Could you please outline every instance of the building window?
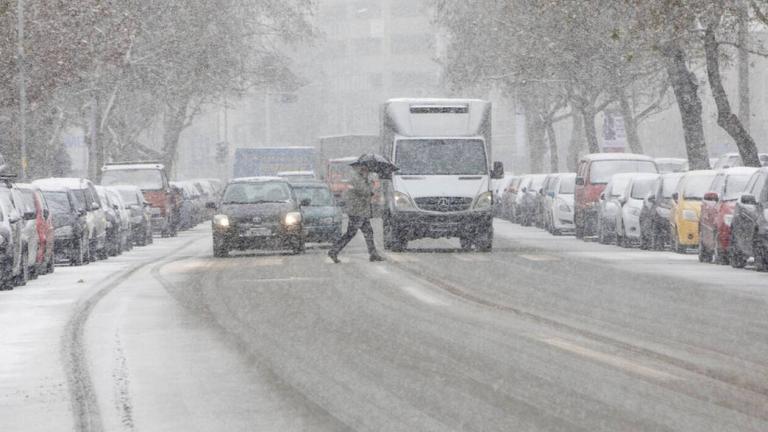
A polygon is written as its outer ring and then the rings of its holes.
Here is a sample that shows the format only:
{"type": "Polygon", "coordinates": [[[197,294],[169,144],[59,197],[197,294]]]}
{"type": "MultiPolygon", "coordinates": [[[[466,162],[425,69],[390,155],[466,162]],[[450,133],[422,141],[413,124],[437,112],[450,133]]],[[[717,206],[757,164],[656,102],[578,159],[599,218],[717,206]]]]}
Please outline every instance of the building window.
{"type": "Polygon", "coordinates": [[[360,38],[352,40],[352,44],[353,50],[355,56],[372,56],[381,55],[383,50],[382,46],[383,46],[381,38],[373,38],[369,37],[367,38],[360,38]]]}
{"type": "Polygon", "coordinates": [[[404,35],[392,35],[391,50],[393,55],[426,54],[432,54],[435,50],[435,39],[433,34],[406,34],[404,35]]]}
{"type": "Polygon", "coordinates": [[[373,19],[381,17],[381,11],[380,0],[358,0],[352,3],[352,14],[355,18],[362,19],[373,19]]]}
{"type": "Polygon", "coordinates": [[[402,18],[419,17],[427,15],[427,6],[423,1],[417,0],[393,0],[391,4],[391,14],[393,17],[402,18]]]}

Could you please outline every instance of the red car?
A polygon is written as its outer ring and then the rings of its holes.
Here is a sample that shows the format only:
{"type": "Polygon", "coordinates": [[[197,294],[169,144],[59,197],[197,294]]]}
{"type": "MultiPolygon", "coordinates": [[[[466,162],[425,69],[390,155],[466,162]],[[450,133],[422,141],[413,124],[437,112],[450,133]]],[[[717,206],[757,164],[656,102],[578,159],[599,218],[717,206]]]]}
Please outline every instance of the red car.
{"type": "Polygon", "coordinates": [[[608,182],[614,174],[623,173],[658,173],[657,166],[653,158],[647,156],[627,153],[600,153],[586,155],[580,160],[577,172],[574,205],[575,209],[574,216],[575,233],[577,238],[596,235],[597,219],[600,197],[608,182]]]}
{"type": "Polygon", "coordinates": [[[699,245],[699,261],[704,262],[714,262],[720,264],[729,264],[728,252],[730,245],[732,217],[736,202],[744,189],[749,179],[758,168],[740,167],[723,169],[715,177],[708,193],[704,195],[701,210],[699,245]]]}
{"type": "Polygon", "coordinates": [[[50,211],[41,190],[37,186],[30,184],[17,184],[19,189],[24,195],[29,194],[33,199],[35,211],[35,228],[38,239],[38,247],[32,277],[35,277],[53,272],[55,263],[54,244],[55,240],[54,235],[54,231],[53,216],[50,211]]]}

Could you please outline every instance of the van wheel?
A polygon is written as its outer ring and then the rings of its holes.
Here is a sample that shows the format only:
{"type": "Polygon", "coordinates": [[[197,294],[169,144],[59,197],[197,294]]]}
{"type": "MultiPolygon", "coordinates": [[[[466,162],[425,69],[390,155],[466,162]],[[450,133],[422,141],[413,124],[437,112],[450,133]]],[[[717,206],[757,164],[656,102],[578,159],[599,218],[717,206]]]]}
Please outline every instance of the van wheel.
{"type": "Polygon", "coordinates": [[[213,246],[213,256],[219,258],[225,258],[229,256],[229,250],[225,242],[219,242],[222,243],[217,245],[217,241],[214,239],[213,246]]]}
{"type": "Polygon", "coordinates": [[[491,252],[493,243],[493,231],[492,230],[481,233],[473,240],[473,242],[478,252],[491,252]]]}

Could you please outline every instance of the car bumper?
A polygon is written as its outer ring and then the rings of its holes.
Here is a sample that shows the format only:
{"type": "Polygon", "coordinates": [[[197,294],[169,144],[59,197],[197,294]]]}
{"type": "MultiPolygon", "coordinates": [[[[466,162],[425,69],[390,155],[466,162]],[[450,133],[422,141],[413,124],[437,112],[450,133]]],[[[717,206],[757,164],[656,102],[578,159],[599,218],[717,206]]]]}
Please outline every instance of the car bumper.
{"type": "Polygon", "coordinates": [[[698,221],[680,221],[677,226],[678,238],[678,243],[682,245],[689,246],[698,246],[699,242],[699,225],[698,221]]]}
{"type": "Polygon", "coordinates": [[[304,228],[304,233],[306,241],[311,242],[332,242],[341,235],[341,224],[335,224],[333,225],[321,225],[309,226],[304,228]]]}
{"type": "Polygon", "coordinates": [[[493,214],[491,208],[486,211],[480,211],[449,213],[403,212],[397,212],[392,215],[391,220],[401,237],[411,240],[422,238],[441,238],[470,236],[474,234],[492,229],[493,214]]]}
{"type": "Polygon", "coordinates": [[[629,238],[639,240],[641,236],[641,227],[639,217],[635,216],[629,216],[624,218],[624,225],[625,231],[624,235],[629,238]]]}
{"type": "Polygon", "coordinates": [[[298,241],[304,239],[303,228],[300,226],[293,227],[273,226],[232,226],[227,229],[222,229],[215,226],[213,236],[215,244],[225,244],[227,248],[240,250],[253,249],[277,249],[290,248],[298,241]],[[260,234],[255,231],[262,231],[260,234]]]}

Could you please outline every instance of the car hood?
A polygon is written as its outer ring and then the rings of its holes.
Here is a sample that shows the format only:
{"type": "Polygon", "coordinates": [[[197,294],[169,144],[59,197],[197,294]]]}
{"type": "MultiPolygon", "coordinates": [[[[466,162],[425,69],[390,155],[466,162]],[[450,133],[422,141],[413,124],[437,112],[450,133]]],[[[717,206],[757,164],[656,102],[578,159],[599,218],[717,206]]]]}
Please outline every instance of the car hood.
{"type": "Polygon", "coordinates": [[[489,190],[487,175],[468,175],[464,176],[452,175],[447,176],[439,175],[429,175],[425,176],[413,175],[406,175],[402,176],[395,176],[393,180],[394,190],[408,194],[412,198],[447,196],[474,198],[481,193],[489,190]]]}
{"type": "Polygon", "coordinates": [[[55,228],[64,227],[62,226],[76,225],[77,219],[74,215],[70,214],[53,214],[52,216],[53,220],[53,224],[55,228]]]}
{"type": "Polygon", "coordinates": [[[225,204],[221,206],[218,212],[220,214],[224,214],[234,221],[251,221],[254,217],[258,217],[265,221],[279,221],[284,214],[290,211],[297,209],[293,203],[262,203],[260,204],[225,204]]]}
{"type": "Polygon", "coordinates": [[[302,208],[302,214],[305,221],[310,221],[323,218],[332,217],[336,216],[338,211],[336,207],[330,206],[321,206],[313,207],[310,206],[302,208]]]}

